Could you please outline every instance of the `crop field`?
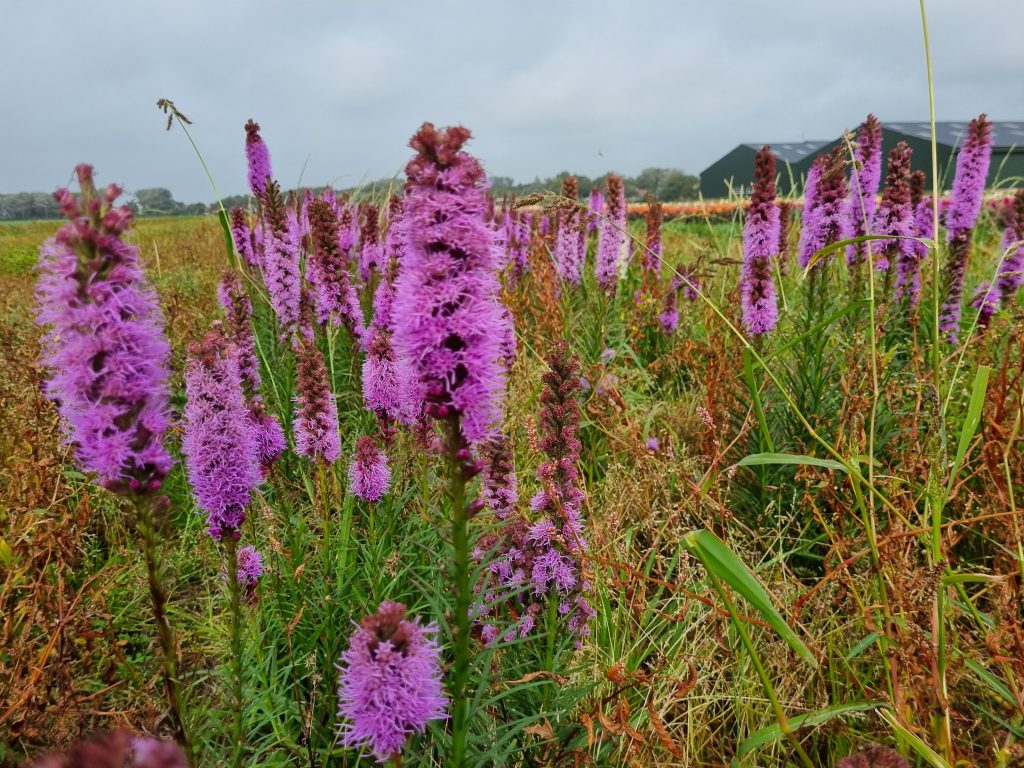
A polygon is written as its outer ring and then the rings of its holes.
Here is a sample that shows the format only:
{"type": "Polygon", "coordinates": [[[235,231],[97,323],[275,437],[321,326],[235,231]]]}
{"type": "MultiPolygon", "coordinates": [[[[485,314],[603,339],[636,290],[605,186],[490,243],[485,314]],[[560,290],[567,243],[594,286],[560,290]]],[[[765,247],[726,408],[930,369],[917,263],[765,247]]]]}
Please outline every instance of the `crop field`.
{"type": "Polygon", "coordinates": [[[389,189],[281,191],[257,124],[245,127],[251,203],[216,216],[132,219],[98,169],[79,166],[75,189],[57,194],[67,221],[0,225],[0,765],[81,766],[176,766],[805,766],[1024,766],[1024,303],[1024,192],[984,189],[988,122],[972,122],[950,192],[939,194],[912,172],[905,144],[883,157],[873,116],[838,150],[815,160],[800,198],[778,193],[775,155],[758,152],[753,195],[703,205],[626,204],[619,177],[581,201],[574,181],[521,199],[493,199],[467,130],[423,125],[411,139],[407,172],[389,189]]]}

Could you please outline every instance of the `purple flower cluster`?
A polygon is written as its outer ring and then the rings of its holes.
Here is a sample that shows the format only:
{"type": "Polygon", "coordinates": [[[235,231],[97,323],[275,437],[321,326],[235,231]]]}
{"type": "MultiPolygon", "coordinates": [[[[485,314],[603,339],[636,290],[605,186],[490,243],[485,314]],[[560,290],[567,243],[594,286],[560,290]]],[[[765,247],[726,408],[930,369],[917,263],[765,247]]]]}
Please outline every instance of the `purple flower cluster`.
{"type": "Polygon", "coordinates": [[[500,419],[504,386],[504,369],[500,361],[506,324],[499,298],[497,272],[498,255],[494,232],[486,223],[486,176],[478,161],[462,149],[471,134],[465,127],[438,129],[426,122],[409,142],[417,154],[407,165],[406,204],[400,225],[406,250],[397,283],[394,307],[395,334],[393,340],[397,355],[408,362],[416,374],[416,400],[428,403],[431,417],[460,419],[462,437],[473,445],[492,436],[500,419]]]}
{"type": "Polygon", "coordinates": [[[447,698],[443,695],[440,665],[440,649],[434,637],[438,628],[432,624],[422,628],[417,620],[407,620],[405,605],[384,601],[376,614],[364,618],[350,640],[348,649],[342,653],[338,667],[340,671],[338,715],[343,721],[338,728],[343,745],[368,748],[381,763],[400,754],[409,736],[415,732],[423,732],[428,721],[446,718],[447,698]]]}
{"type": "Polygon", "coordinates": [[[262,480],[259,451],[250,419],[250,412],[244,395],[237,348],[226,341],[216,326],[201,343],[192,344],[184,376],[187,399],[184,411],[184,432],[182,443],[188,477],[199,506],[207,516],[207,529],[212,538],[219,540],[226,535],[237,537],[253,493],[262,480]]]}
{"type": "MultiPolygon", "coordinates": [[[[554,262],[559,278],[572,285],[580,285],[585,256],[585,242],[581,237],[581,212],[574,205],[561,208],[559,223],[554,255],[554,262]]],[[[569,176],[562,183],[561,197],[576,202],[578,194],[578,184],[575,176],[569,176]]]]}
{"type": "Polygon", "coordinates": [[[596,274],[599,285],[609,291],[613,291],[617,284],[621,271],[625,268],[628,255],[628,245],[625,231],[626,221],[626,211],[625,192],[622,178],[616,174],[608,174],[606,185],[607,214],[600,220],[596,262],[596,274]]]}
{"type": "Polygon", "coordinates": [[[391,340],[391,333],[384,329],[375,329],[362,368],[362,386],[364,401],[367,409],[373,411],[385,422],[398,422],[409,424],[414,420],[420,402],[417,398],[417,392],[415,372],[408,362],[397,355],[391,340]]]}
{"type": "Polygon", "coordinates": [[[54,193],[62,214],[71,220],[40,248],[37,321],[44,327],[42,364],[51,370],[43,390],[55,402],[79,462],[87,471],[94,472],[105,487],[120,492],[146,492],[158,489],[173,462],[161,442],[168,427],[168,359],[170,354],[156,295],[138,265],[138,249],[120,240],[132,221],[132,211],[126,207],[113,207],[122,189],[112,184],[100,194],[94,185],[91,166],[81,164],[75,169],[82,192],[78,201],[67,188],[54,193]]]}
{"type": "Polygon", "coordinates": [[[812,264],[812,259],[816,253],[829,245],[848,238],[850,231],[849,200],[846,192],[845,167],[843,148],[838,145],[831,153],[817,156],[809,171],[806,183],[803,219],[798,250],[798,264],[803,269],[820,267],[824,263],[820,259],[812,264]]]}
{"type": "Polygon", "coordinates": [[[501,435],[480,447],[480,453],[483,465],[482,475],[483,497],[487,507],[500,519],[504,519],[514,510],[518,500],[517,484],[511,443],[506,436],[501,435]]]}
{"type": "Polygon", "coordinates": [[[332,463],[340,457],[340,441],[338,433],[338,423],[337,404],[331,388],[323,358],[318,348],[310,342],[301,342],[298,348],[296,370],[296,386],[298,394],[296,398],[296,414],[293,425],[297,452],[314,460],[332,463]]]}
{"type": "MultiPolygon", "coordinates": [[[[857,237],[869,234],[873,234],[870,230],[875,218],[876,198],[881,177],[882,153],[882,125],[873,114],[869,114],[859,128],[854,156],[854,167],[851,172],[849,205],[851,222],[850,236],[857,237]]],[[[867,243],[861,242],[847,246],[846,258],[849,265],[855,266],[863,261],[866,255],[867,243]]],[[[876,263],[876,268],[881,269],[887,268],[876,263]]]]}
{"type": "MultiPolygon", "coordinates": [[[[905,238],[914,237],[914,210],[911,199],[910,168],[912,151],[905,142],[900,142],[889,153],[886,181],[881,202],[876,211],[871,228],[873,234],[905,238]]],[[[895,287],[897,296],[901,295],[902,288],[911,282],[917,256],[913,241],[908,239],[874,240],[879,254],[875,262],[876,269],[887,271],[892,263],[896,264],[896,273],[895,287]]]]}
{"type": "Polygon", "coordinates": [[[362,310],[349,270],[348,262],[342,249],[338,221],[334,211],[327,201],[318,198],[309,204],[308,213],[312,244],[312,250],[307,261],[306,275],[313,289],[312,293],[317,322],[323,324],[333,319],[334,323],[344,325],[358,345],[366,342],[362,310]]]}
{"type": "Polygon", "coordinates": [[[945,211],[945,222],[949,244],[944,280],[945,295],[940,314],[939,330],[945,334],[951,343],[955,343],[958,335],[965,278],[970,255],[972,231],[980,211],[991,155],[991,123],[984,114],[971,121],[958,155],[950,202],[945,211]]]}
{"type": "Polygon", "coordinates": [[[391,482],[391,472],[389,468],[386,454],[381,450],[372,436],[362,436],[357,440],[355,453],[348,469],[348,477],[352,493],[359,498],[368,501],[377,501],[387,493],[391,482]]]}
{"type": "Polygon", "coordinates": [[[779,239],[779,210],[775,203],[776,189],[776,159],[769,146],[764,146],[756,155],[752,201],[747,209],[743,237],[744,257],[741,272],[741,296],[743,324],[748,333],[755,336],[772,332],[778,321],[778,311],[776,289],[772,272],[772,259],[777,255],[779,239]]]}
{"type": "Polygon", "coordinates": [[[548,600],[557,600],[557,611],[571,633],[581,637],[589,634],[589,621],[596,614],[585,597],[591,587],[583,572],[582,561],[587,545],[580,516],[585,496],[580,486],[577,466],[580,444],[577,434],[580,420],[580,410],[576,398],[581,388],[578,363],[563,340],[548,358],[549,371],[543,377],[540,449],[549,457],[536,469],[541,488],[531,499],[531,509],[538,516],[535,522],[510,512],[503,520],[499,532],[483,535],[474,551],[475,558],[488,561],[483,583],[478,586],[479,601],[474,614],[484,623],[480,634],[487,644],[503,637],[506,641],[527,635],[542,615],[548,600]],[[514,622],[502,634],[496,622],[505,620],[506,612],[514,622]]]}
{"type": "Polygon", "coordinates": [[[294,341],[298,336],[300,328],[300,307],[302,296],[299,244],[296,225],[290,221],[277,182],[271,180],[267,183],[264,193],[264,215],[262,267],[271,305],[279,321],[282,340],[290,338],[294,341]]]}
{"type": "Polygon", "coordinates": [[[604,196],[599,186],[594,186],[590,193],[588,206],[589,212],[587,232],[590,233],[596,232],[598,228],[598,223],[604,212],[604,196]]]}
{"type": "Polygon", "coordinates": [[[267,185],[272,176],[271,162],[268,148],[261,138],[259,124],[250,119],[245,126],[246,135],[245,150],[248,167],[248,181],[253,194],[261,200],[266,192],[267,185]]]}
{"type": "Polygon", "coordinates": [[[371,203],[367,203],[362,210],[362,221],[360,229],[359,268],[359,276],[363,283],[369,283],[372,273],[380,268],[384,259],[384,248],[381,242],[379,217],[380,213],[378,207],[371,203]]]}
{"type": "Polygon", "coordinates": [[[237,581],[245,592],[246,598],[250,603],[256,599],[256,589],[263,572],[263,561],[260,553],[254,546],[243,546],[237,550],[237,581]]]}
{"type": "Polygon", "coordinates": [[[999,268],[996,281],[1002,306],[1006,307],[1010,305],[1024,281],[1024,210],[1024,190],[1019,190],[1015,193],[1009,212],[1009,220],[1002,241],[1002,251],[1008,251],[999,268]]]}
{"type": "Polygon", "coordinates": [[[663,298],[662,310],[659,315],[659,323],[663,332],[667,335],[673,335],[677,328],[679,320],[678,301],[678,294],[683,282],[677,275],[673,279],[668,289],[663,298]]]}
{"type": "Polygon", "coordinates": [[[646,221],[646,248],[644,252],[644,263],[645,271],[657,277],[661,275],[662,257],[662,234],[663,212],[661,203],[649,194],[646,221]]]}
{"type": "Polygon", "coordinates": [[[252,231],[250,227],[244,210],[239,207],[233,207],[230,212],[229,220],[232,237],[237,253],[247,265],[254,267],[259,266],[253,242],[252,231]]]}

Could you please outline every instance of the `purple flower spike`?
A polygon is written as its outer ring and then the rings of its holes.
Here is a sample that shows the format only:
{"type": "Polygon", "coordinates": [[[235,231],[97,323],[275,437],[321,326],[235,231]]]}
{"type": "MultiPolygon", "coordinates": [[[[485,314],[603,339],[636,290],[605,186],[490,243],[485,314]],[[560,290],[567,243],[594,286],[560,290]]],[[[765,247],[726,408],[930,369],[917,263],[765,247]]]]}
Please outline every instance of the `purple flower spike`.
{"type": "Polygon", "coordinates": [[[252,233],[247,220],[245,211],[239,207],[233,207],[230,212],[230,227],[234,244],[238,254],[247,265],[254,267],[259,266],[253,242],[252,233]]]}
{"type": "Polygon", "coordinates": [[[269,151],[261,137],[259,124],[250,119],[245,126],[246,135],[245,148],[248,166],[248,181],[253,194],[257,197],[262,198],[266,191],[268,181],[272,176],[272,172],[269,151]]]}
{"type": "Polygon", "coordinates": [[[991,319],[999,307],[999,292],[997,288],[987,281],[979,285],[972,301],[972,307],[979,311],[978,323],[983,329],[989,326],[991,319]]]}
{"type": "Polygon", "coordinates": [[[253,602],[256,597],[256,588],[263,572],[263,565],[262,556],[254,546],[245,546],[237,549],[237,579],[239,584],[245,592],[248,601],[253,602]]]}
{"type": "Polygon", "coordinates": [[[837,146],[830,154],[818,155],[808,174],[803,219],[798,252],[798,263],[802,269],[821,267],[826,260],[817,260],[812,266],[812,259],[816,253],[829,245],[848,238],[850,233],[850,221],[849,202],[846,190],[844,150],[842,146],[837,146]]]}
{"type": "MultiPolygon", "coordinates": [[[[563,281],[576,285],[580,284],[585,252],[581,247],[582,243],[580,235],[581,225],[580,211],[575,207],[567,207],[561,209],[554,256],[556,270],[563,281]]],[[[575,176],[569,176],[563,181],[561,196],[575,202],[578,195],[578,184],[575,176]]]]}
{"type": "Polygon", "coordinates": [[[481,457],[484,463],[483,476],[483,496],[488,506],[498,518],[503,519],[514,510],[518,500],[518,495],[512,448],[507,436],[499,436],[489,443],[484,444],[481,448],[481,457]]]}
{"type": "Polygon", "coordinates": [[[294,340],[300,331],[302,286],[299,268],[299,244],[295,239],[277,182],[269,180],[264,193],[265,224],[263,232],[263,248],[262,267],[271,305],[279,321],[282,341],[289,338],[294,340]]]}
{"type": "Polygon", "coordinates": [[[644,269],[658,278],[661,273],[662,259],[662,234],[663,212],[661,203],[649,195],[646,222],[646,248],[644,252],[644,269]]]}
{"type": "MultiPolygon", "coordinates": [[[[889,154],[886,182],[881,203],[876,211],[872,227],[873,234],[908,238],[914,236],[914,212],[910,182],[911,148],[904,142],[900,142],[889,154]]],[[[887,270],[894,261],[896,265],[896,277],[894,285],[897,297],[902,295],[903,288],[912,282],[912,274],[917,268],[917,251],[912,240],[907,239],[873,240],[873,251],[878,253],[875,263],[876,269],[887,270]]]]}
{"type": "Polygon", "coordinates": [[[312,200],[308,210],[313,249],[307,261],[307,277],[313,288],[313,298],[317,321],[322,324],[331,320],[347,329],[356,343],[362,345],[365,340],[362,309],[349,271],[347,260],[341,249],[338,222],[333,210],[328,202],[323,200],[312,200]]]}
{"type": "Polygon", "coordinates": [[[296,400],[297,408],[293,426],[297,452],[314,460],[332,463],[340,457],[340,441],[338,433],[337,403],[331,389],[322,355],[314,344],[303,341],[299,347],[297,357],[296,384],[298,394],[296,400]]]}
{"type": "Polygon", "coordinates": [[[499,258],[494,232],[486,222],[486,176],[478,161],[462,149],[471,132],[461,126],[439,130],[426,122],[410,141],[417,154],[407,165],[406,203],[401,228],[406,250],[396,286],[394,309],[395,332],[393,341],[398,357],[407,360],[416,375],[417,400],[429,402],[432,415],[439,418],[459,417],[463,439],[474,445],[492,436],[501,417],[505,375],[501,359],[506,325],[503,318],[496,270],[499,258]]]}
{"type": "Polygon", "coordinates": [[[1024,281],[1024,211],[1024,190],[1018,190],[1013,199],[1010,211],[1010,218],[1002,242],[1002,251],[1010,250],[998,270],[997,285],[1002,306],[1006,307],[1011,304],[1024,281]]]}
{"type": "Polygon", "coordinates": [[[81,165],[76,169],[81,190],[81,205],[66,188],[54,193],[63,213],[71,220],[40,248],[37,321],[45,327],[41,363],[51,370],[43,389],[56,404],[79,463],[87,471],[95,473],[104,487],[117,492],[146,492],[157,489],[173,463],[162,443],[169,421],[168,361],[170,353],[156,296],[138,264],[138,249],[119,239],[133,221],[128,207],[112,207],[121,190],[112,184],[101,196],[94,185],[91,166],[81,165]]]}
{"type": "Polygon", "coordinates": [[[765,145],[757,154],[755,160],[755,177],[751,204],[747,210],[743,237],[744,257],[741,273],[741,296],[744,327],[750,335],[762,335],[773,331],[778,321],[778,313],[776,289],[772,272],[772,259],[777,255],[779,239],[779,210],[775,203],[776,158],[769,147],[765,145]]]}
{"type": "Polygon", "coordinates": [[[362,436],[357,441],[355,453],[348,470],[348,477],[352,493],[359,498],[368,501],[376,501],[383,497],[390,488],[391,476],[386,454],[379,448],[375,439],[370,436],[362,436]]]}
{"type": "Polygon", "coordinates": [[[384,251],[380,235],[379,210],[376,205],[369,203],[363,208],[360,235],[359,268],[359,277],[364,283],[368,283],[373,272],[381,267],[384,259],[384,251]]]}
{"type": "MultiPolygon", "coordinates": [[[[872,233],[871,229],[876,207],[876,198],[881,177],[882,155],[882,125],[873,114],[869,114],[859,129],[854,157],[855,164],[850,176],[850,199],[849,204],[851,224],[850,236],[857,237],[872,233]]],[[[847,246],[846,256],[848,265],[854,266],[862,262],[866,256],[866,241],[847,246]]]]}
{"type": "Polygon", "coordinates": [[[367,748],[382,763],[400,754],[409,736],[416,732],[422,733],[430,720],[445,719],[448,700],[443,694],[440,666],[440,649],[434,637],[438,628],[433,624],[423,627],[415,620],[407,620],[405,605],[385,601],[375,614],[364,618],[340,658],[339,707],[338,714],[343,720],[339,727],[342,744],[367,748]]]}
{"type": "Polygon", "coordinates": [[[188,478],[201,510],[206,513],[208,533],[216,540],[226,535],[236,537],[245,517],[252,494],[262,480],[258,449],[243,391],[237,349],[226,341],[216,327],[202,342],[192,345],[184,377],[187,399],[184,412],[185,422],[182,450],[185,455],[188,478]]]}
{"type": "Polygon", "coordinates": [[[624,185],[621,177],[616,174],[609,174],[606,184],[607,215],[599,222],[599,234],[596,261],[596,273],[598,282],[605,290],[614,291],[621,274],[625,269],[628,257],[628,246],[625,232],[626,220],[626,209],[624,185]]]}

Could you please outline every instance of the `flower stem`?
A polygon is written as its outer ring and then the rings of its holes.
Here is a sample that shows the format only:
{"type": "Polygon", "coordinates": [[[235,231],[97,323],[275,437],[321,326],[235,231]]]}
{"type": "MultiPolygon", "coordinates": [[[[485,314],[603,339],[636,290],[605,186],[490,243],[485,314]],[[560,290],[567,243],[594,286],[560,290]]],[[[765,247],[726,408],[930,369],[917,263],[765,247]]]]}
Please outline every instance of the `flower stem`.
{"type": "Polygon", "coordinates": [[[140,534],[154,616],[163,660],[163,672],[165,688],[176,738],[183,750],[189,766],[196,766],[190,737],[185,725],[183,699],[178,679],[176,639],[166,614],[167,595],[160,578],[154,507],[154,500],[150,497],[141,497],[136,500],[136,521],[140,534]]]}
{"type": "Polygon", "coordinates": [[[463,462],[458,455],[463,446],[459,420],[457,416],[450,419],[447,424],[448,429],[446,451],[449,464],[453,559],[455,587],[454,646],[454,659],[449,688],[452,702],[452,768],[464,768],[466,764],[466,747],[468,724],[468,695],[467,686],[469,661],[470,619],[469,615],[470,603],[468,527],[465,497],[465,480],[463,472],[463,462]]]}
{"type": "Polygon", "coordinates": [[[237,569],[237,543],[233,535],[229,534],[224,538],[230,605],[230,638],[233,673],[232,688],[233,699],[232,706],[232,765],[236,768],[240,768],[242,761],[242,713],[243,701],[242,640],[241,636],[242,620],[240,592],[237,569]]]}

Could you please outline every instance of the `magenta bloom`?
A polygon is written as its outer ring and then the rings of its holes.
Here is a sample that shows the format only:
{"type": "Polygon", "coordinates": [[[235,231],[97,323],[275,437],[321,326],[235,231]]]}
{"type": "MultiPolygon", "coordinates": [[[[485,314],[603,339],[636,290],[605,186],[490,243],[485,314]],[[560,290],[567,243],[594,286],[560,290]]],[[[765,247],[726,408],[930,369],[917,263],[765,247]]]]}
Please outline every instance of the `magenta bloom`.
{"type": "Polygon", "coordinates": [[[946,334],[951,343],[955,343],[958,335],[965,278],[970,255],[972,230],[980,211],[991,155],[991,124],[983,114],[971,122],[958,156],[950,203],[945,212],[945,221],[949,243],[949,247],[944,278],[945,296],[941,310],[939,329],[946,334]]]}
{"type": "Polygon", "coordinates": [[[596,261],[596,272],[598,283],[607,290],[614,290],[621,273],[625,268],[628,256],[628,245],[625,231],[626,221],[626,207],[624,186],[621,177],[615,174],[609,174],[606,183],[608,212],[600,222],[596,261]]]}
{"type": "Polygon", "coordinates": [[[245,211],[239,207],[233,207],[230,211],[230,227],[234,244],[238,254],[247,265],[255,267],[259,266],[254,247],[252,233],[247,220],[245,211]]]}
{"type": "Polygon", "coordinates": [[[518,500],[518,495],[512,448],[508,438],[502,435],[481,446],[480,453],[483,464],[482,479],[483,490],[482,494],[486,504],[498,518],[503,519],[514,510],[518,500]]]}
{"type": "Polygon", "coordinates": [[[999,268],[996,282],[1002,306],[1006,307],[1010,305],[1024,281],[1024,245],[1019,244],[1024,240],[1024,190],[1018,190],[1015,194],[1010,211],[1010,220],[1004,233],[1002,244],[1002,251],[1010,250],[999,268]]]}
{"type": "MultiPolygon", "coordinates": [[[[913,258],[906,263],[907,268],[906,273],[898,266],[894,286],[898,295],[907,295],[910,309],[915,309],[920,300],[921,288],[921,265],[928,252],[928,246],[919,240],[913,240],[911,244],[913,258]]],[[[934,220],[931,197],[923,197],[924,177],[923,172],[915,172],[911,177],[911,199],[914,209],[913,231],[916,238],[931,240],[934,236],[934,220]],[[915,196],[919,199],[914,201],[915,196]]]]}
{"type": "Polygon", "coordinates": [[[282,340],[296,337],[300,329],[300,308],[302,296],[302,286],[299,268],[299,243],[295,238],[294,227],[290,223],[277,182],[269,181],[264,192],[264,211],[266,220],[263,232],[263,247],[262,266],[271,306],[278,318],[282,340]]]}
{"type": "Polygon", "coordinates": [[[380,763],[400,754],[409,736],[415,732],[423,732],[428,721],[446,718],[447,698],[443,695],[440,665],[440,650],[434,637],[438,628],[433,624],[423,627],[415,620],[406,620],[405,605],[384,601],[376,614],[364,618],[350,640],[349,647],[342,655],[338,667],[340,674],[338,715],[344,720],[339,727],[342,744],[369,749],[380,763]]]}
{"type": "Polygon", "coordinates": [[[334,323],[344,325],[358,344],[363,344],[365,340],[362,309],[350,274],[347,261],[341,248],[338,221],[329,203],[323,200],[313,200],[309,206],[308,213],[313,248],[308,258],[306,275],[313,288],[313,300],[318,322],[322,324],[332,319],[334,323]]]}
{"type": "Polygon", "coordinates": [[[373,411],[386,420],[410,424],[417,410],[417,385],[415,372],[408,362],[398,356],[393,347],[390,334],[379,328],[374,334],[362,367],[362,388],[366,408],[373,411]]]}
{"type": "Polygon", "coordinates": [[[245,126],[246,136],[245,149],[248,167],[248,179],[250,187],[254,195],[260,198],[265,194],[268,181],[272,176],[272,172],[269,151],[262,139],[259,132],[259,124],[250,119],[245,126]]]}
{"type": "Polygon", "coordinates": [[[237,554],[237,581],[244,590],[247,598],[250,602],[256,599],[256,588],[263,571],[263,563],[261,553],[253,546],[245,546],[238,549],[237,554]]]}
{"type": "MultiPolygon", "coordinates": [[[[869,114],[859,129],[854,157],[855,165],[850,178],[850,200],[849,205],[851,224],[850,237],[856,237],[872,233],[871,228],[876,208],[876,198],[881,177],[882,157],[882,126],[874,114],[869,114]]],[[[863,261],[866,255],[866,243],[862,242],[847,246],[846,258],[849,265],[853,266],[863,261]]],[[[879,265],[875,265],[880,269],[885,269],[879,265]]]]}
{"type": "Polygon", "coordinates": [[[386,454],[379,448],[375,439],[370,436],[362,436],[357,441],[356,450],[348,470],[348,477],[352,493],[359,498],[368,501],[377,501],[387,493],[391,482],[391,475],[386,454]]]}
{"type": "Polygon", "coordinates": [[[744,257],[741,273],[741,295],[743,324],[748,333],[755,336],[772,332],[778,321],[778,313],[776,289],[772,272],[772,259],[777,255],[779,239],[779,210],[775,203],[776,158],[769,147],[765,146],[757,153],[755,161],[755,176],[751,203],[747,210],[743,237],[744,257]]]}
{"type": "Polygon", "coordinates": [[[405,211],[400,225],[406,249],[397,284],[394,304],[395,350],[417,372],[417,400],[428,402],[434,418],[460,417],[462,436],[470,443],[477,443],[493,435],[500,418],[504,388],[504,369],[501,363],[503,324],[496,270],[499,259],[493,231],[486,222],[486,175],[477,160],[461,149],[471,134],[462,126],[439,130],[426,122],[410,141],[417,154],[408,164],[405,211]]]}
{"type": "MultiPolygon", "coordinates": [[[[844,172],[845,164],[841,145],[830,154],[818,156],[812,165],[807,177],[803,218],[798,253],[798,263],[803,270],[809,267],[815,254],[829,245],[848,238],[850,233],[849,203],[844,172]]],[[[819,268],[826,260],[817,260],[812,268],[819,268]]]]}
{"type": "Polygon", "coordinates": [[[258,394],[260,383],[260,364],[255,349],[255,339],[251,323],[253,308],[239,272],[229,269],[223,273],[218,289],[218,298],[225,315],[225,329],[227,338],[236,347],[241,375],[250,397],[258,394]]]}
{"type": "Polygon", "coordinates": [[[162,443],[168,424],[168,360],[170,353],[156,296],[138,264],[138,249],[120,239],[133,220],[130,208],[112,206],[122,190],[111,184],[100,194],[94,185],[91,166],[79,165],[76,170],[81,190],[80,204],[66,188],[55,193],[62,213],[71,220],[40,248],[37,320],[44,328],[42,364],[50,369],[50,378],[44,385],[45,394],[56,402],[78,462],[107,488],[119,492],[156,490],[173,464],[162,443]]]}
{"type": "Polygon", "coordinates": [[[384,259],[384,248],[381,242],[379,218],[379,209],[373,203],[367,203],[362,212],[362,222],[360,230],[359,277],[365,283],[369,282],[372,272],[380,268],[384,259]]]}
{"type": "Polygon", "coordinates": [[[253,492],[262,481],[258,448],[250,419],[250,412],[244,396],[237,349],[226,342],[216,327],[202,342],[192,345],[184,377],[187,399],[184,411],[185,420],[182,450],[185,455],[188,478],[200,508],[206,513],[208,533],[216,540],[226,535],[237,537],[253,492]]]}
{"type": "MultiPolygon", "coordinates": [[[[562,280],[573,285],[579,285],[585,256],[580,235],[581,224],[580,211],[575,206],[562,208],[558,224],[558,229],[553,257],[556,270],[562,280]]],[[[561,196],[575,202],[578,195],[578,184],[575,176],[569,176],[563,182],[561,196]]]]}
{"type": "MultiPolygon", "coordinates": [[[[877,208],[872,226],[872,233],[878,235],[889,235],[905,238],[914,236],[914,210],[911,199],[910,174],[911,148],[904,142],[899,142],[889,155],[886,182],[881,203],[877,208]]],[[[916,266],[917,251],[912,240],[907,239],[873,240],[879,256],[875,261],[876,269],[887,270],[895,260],[897,275],[895,286],[898,295],[916,266]]]]}
{"type": "Polygon", "coordinates": [[[599,186],[593,187],[589,196],[589,206],[588,204],[589,213],[588,234],[597,231],[600,218],[604,211],[604,196],[599,186]]]}
{"type": "Polygon", "coordinates": [[[993,316],[999,307],[999,293],[998,288],[987,281],[979,285],[972,300],[972,307],[979,311],[978,324],[983,328],[988,326],[993,316]]]}
{"type": "Polygon", "coordinates": [[[296,385],[298,393],[296,400],[296,414],[293,425],[297,453],[318,461],[332,463],[340,457],[340,441],[338,433],[338,417],[336,400],[331,390],[326,368],[321,353],[313,343],[301,342],[297,352],[296,385]]]}
{"type": "Polygon", "coordinates": [[[275,415],[267,413],[261,401],[255,400],[250,403],[250,420],[254,434],[261,467],[266,471],[283,453],[287,447],[285,436],[282,428],[275,415]]]}

